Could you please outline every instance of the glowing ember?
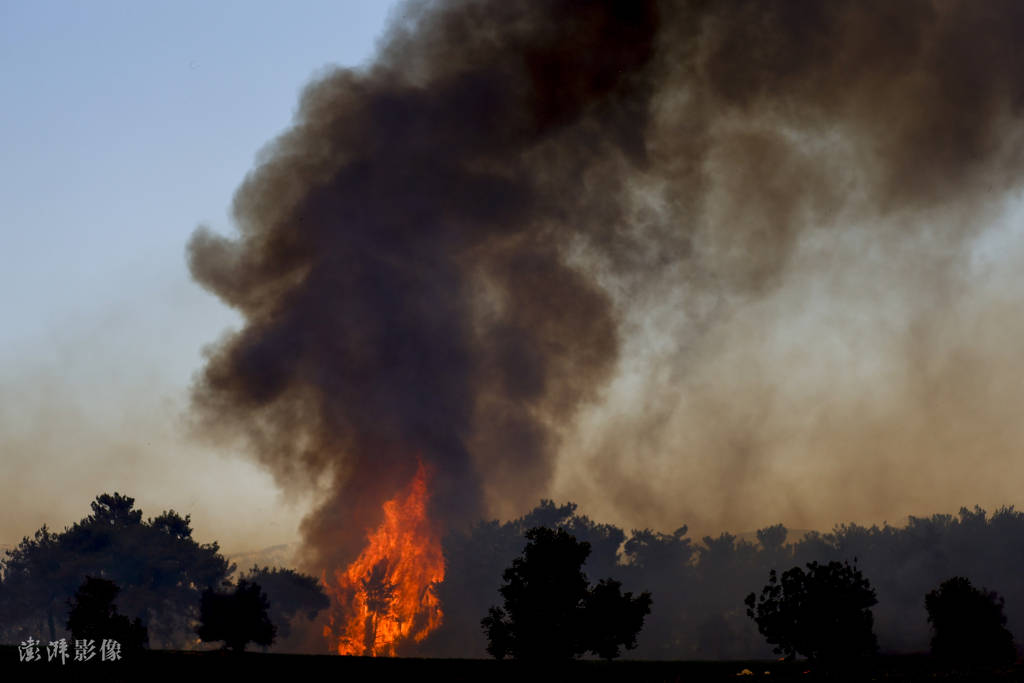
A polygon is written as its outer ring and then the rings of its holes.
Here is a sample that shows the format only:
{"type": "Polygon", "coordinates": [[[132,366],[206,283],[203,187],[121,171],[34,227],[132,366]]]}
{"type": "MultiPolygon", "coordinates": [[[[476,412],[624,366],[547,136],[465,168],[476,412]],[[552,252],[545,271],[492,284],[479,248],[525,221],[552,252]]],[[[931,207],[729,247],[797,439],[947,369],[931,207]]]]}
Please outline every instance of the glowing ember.
{"type": "Polygon", "coordinates": [[[405,492],[382,504],[384,519],[377,529],[368,535],[368,544],[357,559],[344,571],[339,569],[334,572],[334,583],[324,580],[327,590],[335,599],[334,610],[323,634],[340,655],[395,656],[398,645],[410,638],[418,643],[441,624],[442,614],[434,586],[444,579],[445,568],[439,536],[427,518],[427,474],[421,462],[417,473],[405,492]]]}

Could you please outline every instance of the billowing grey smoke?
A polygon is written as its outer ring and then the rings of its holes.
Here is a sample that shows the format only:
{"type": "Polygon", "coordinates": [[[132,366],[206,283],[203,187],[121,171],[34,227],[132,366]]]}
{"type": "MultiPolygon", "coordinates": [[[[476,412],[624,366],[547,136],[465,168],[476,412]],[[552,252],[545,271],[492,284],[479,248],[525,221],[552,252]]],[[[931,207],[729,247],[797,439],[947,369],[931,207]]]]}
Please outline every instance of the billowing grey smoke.
{"type": "MultiPolygon", "coordinates": [[[[434,466],[436,516],[450,526],[485,513],[527,510],[550,485],[560,450],[592,443],[584,479],[619,519],[674,528],[684,513],[715,526],[772,521],[807,522],[830,505],[796,484],[788,497],[764,493],[781,443],[884,455],[845,481],[863,496],[898,497],[884,468],[904,453],[917,470],[923,450],[940,442],[923,426],[979,401],[980,384],[943,365],[948,319],[934,312],[959,291],[974,241],[1018,180],[1024,80],[1024,6],[1017,2],[802,2],[480,1],[409,3],[397,17],[373,65],[363,70],[335,70],[306,87],[294,126],[270,146],[234,198],[238,235],[228,240],[200,228],[187,246],[194,279],[244,315],[245,327],[216,345],[194,390],[194,406],[209,434],[243,435],[253,454],[287,486],[329,485],[329,494],[304,528],[313,561],[327,567],[353,557],[385,499],[411,478],[418,456],[434,466]],[[798,348],[826,348],[794,313],[823,304],[808,294],[810,285],[854,307],[874,323],[858,360],[879,353],[884,369],[913,357],[903,373],[846,385],[799,354],[782,366],[750,365],[767,320],[791,319],[798,348]],[[615,406],[610,380],[637,376],[644,401],[616,423],[591,408],[591,431],[572,422],[589,405],[615,406]],[[661,488],[679,470],[698,482],[692,501],[716,497],[718,508],[699,510],[661,488]],[[841,408],[826,415],[816,387],[833,387],[841,408]],[[889,314],[910,328],[885,337],[889,314]]],[[[878,509],[853,506],[839,518],[878,509]]],[[[992,363],[971,366],[988,378],[992,363]]]]}

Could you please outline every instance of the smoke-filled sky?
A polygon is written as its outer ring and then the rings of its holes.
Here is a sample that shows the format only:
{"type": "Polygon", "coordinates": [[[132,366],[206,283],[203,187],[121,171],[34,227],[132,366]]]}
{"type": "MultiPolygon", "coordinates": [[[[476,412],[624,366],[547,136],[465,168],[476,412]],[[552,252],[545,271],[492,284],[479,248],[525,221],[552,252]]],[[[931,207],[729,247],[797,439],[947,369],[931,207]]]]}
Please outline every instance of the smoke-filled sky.
{"type": "Polygon", "coordinates": [[[198,530],[233,548],[291,540],[313,490],[317,502],[302,532],[320,550],[360,532],[423,458],[434,471],[437,513],[449,521],[483,515],[516,516],[544,497],[575,501],[594,519],[635,527],[747,530],[778,522],[803,529],[1021,502],[1024,384],[1019,381],[1024,305],[1021,186],[1024,13],[1016,3],[909,2],[417,3],[405,8],[368,62],[386,8],[263,9],[249,5],[147,9],[102,4],[88,9],[3,6],[3,86],[20,95],[2,115],[4,328],[0,328],[0,446],[5,467],[2,540],[79,518],[100,490],[127,491],[151,515],[168,506],[192,513],[198,530]]]}

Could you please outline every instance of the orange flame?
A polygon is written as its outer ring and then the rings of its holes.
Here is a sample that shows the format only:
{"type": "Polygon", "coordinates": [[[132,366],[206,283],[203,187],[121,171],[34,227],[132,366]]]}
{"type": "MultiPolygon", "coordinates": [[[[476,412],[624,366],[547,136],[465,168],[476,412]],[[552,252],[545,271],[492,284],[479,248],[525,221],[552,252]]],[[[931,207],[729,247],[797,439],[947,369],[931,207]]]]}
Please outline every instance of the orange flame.
{"type": "Polygon", "coordinates": [[[405,492],[382,504],[384,520],[376,530],[368,534],[368,544],[356,560],[345,570],[337,569],[334,573],[335,585],[323,580],[327,590],[335,599],[335,606],[323,634],[340,655],[395,656],[399,645],[410,638],[418,643],[440,625],[443,617],[435,586],[444,579],[445,567],[439,536],[427,517],[427,474],[421,462],[414,478],[405,492]]]}

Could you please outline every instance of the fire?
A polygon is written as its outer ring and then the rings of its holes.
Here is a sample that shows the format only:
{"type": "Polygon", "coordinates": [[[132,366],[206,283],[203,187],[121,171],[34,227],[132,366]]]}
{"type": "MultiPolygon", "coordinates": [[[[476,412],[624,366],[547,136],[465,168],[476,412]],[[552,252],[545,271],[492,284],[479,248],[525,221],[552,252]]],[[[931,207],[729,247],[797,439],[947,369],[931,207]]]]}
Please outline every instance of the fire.
{"type": "Polygon", "coordinates": [[[427,473],[421,461],[415,476],[405,491],[382,504],[384,519],[377,529],[369,533],[367,545],[357,559],[345,570],[335,569],[333,583],[324,580],[327,590],[335,599],[335,607],[323,634],[341,655],[395,656],[399,645],[410,638],[418,643],[440,625],[443,614],[434,587],[444,579],[445,567],[438,533],[427,517],[427,473]]]}

